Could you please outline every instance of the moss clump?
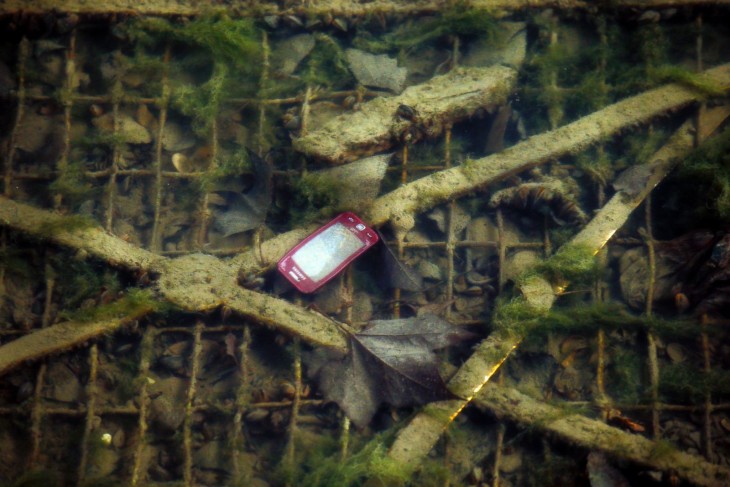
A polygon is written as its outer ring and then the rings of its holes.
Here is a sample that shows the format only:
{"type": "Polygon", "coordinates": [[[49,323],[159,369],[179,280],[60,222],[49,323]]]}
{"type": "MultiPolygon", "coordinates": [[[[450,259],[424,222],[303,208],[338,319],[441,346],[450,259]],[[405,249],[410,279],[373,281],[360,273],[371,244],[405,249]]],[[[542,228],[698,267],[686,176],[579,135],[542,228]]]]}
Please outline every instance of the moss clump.
{"type": "Polygon", "coordinates": [[[713,200],[712,205],[723,220],[730,220],[730,129],[725,129],[723,132],[705,142],[692,152],[685,160],[680,170],[683,175],[696,177],[708,187],[707,195],[713,200]]]}
{"type": "Polygon", "coordinates": [[[681,66],[671,65],[663,65],[649,70],[649,78],[657,83],[674,82],[698,91],[705,97],[714,97],[723,96],[726,92],[725,88],[706,76],[691,71],[681,66]]]}
{"type": "Polygon", "coordinates": [[[293,184],[292,207],[292,221],[311,222],[318,219],[332,216],[338,208],[339,195],[342,190],[341,186],[336,180],[324,174],[304,172],[293,184]]]}
{"type": "Polygon", "coordinates": [[[359,442],[361,447],[345,459],[341,460],[339,443],[335,438],[321,435],[317,444],[310,443],[297,450],[306,453],[300,464],[295,466],[296,471],[291,471],[284,468],[280,470],[279,475],[289,479],[296,479],[296,485],[304,487],[351,486],[363,485],[369,479],[377,485],[402,486],[408,482],[412,473],[409,468],[396,462],[388,457],[387,453],[386,438],[393,436],[391,431],[374,436],[369,442],[363,444],[357,436],[351,440],[356,449],[359,442]]]}
{"type": "Polygon", "coordinates": [[[656,440],[652,446],[651,451],[650,449],[649,457],[652,461],[665,460],[669,458],[679,451],[677,447],[671,442],[667,440],[656,440]]]}
{"type": "Polygon", "coordinates": [[[515,280],[518,285],[537,276],[541,276],[551,283],[554,287],[563,288],[569,284],[578,285],[583,285],[592,283],[599,277],[602,270],[595,256],[595,250],[589,246],[568,244],[562,247],[552,256],[540,262],[533,268],[524,273],[515,280]]]}
{"type": "Polygon", "coordinates": [[[606,379],[608,392],[613,398],[622,403],[634,404],[640,402],[645,396],[645,388],[642,382],[644,364],[641,354],[635,350],[628,350],[622,347],[612,347],[607,357],[611,357],[606,369],[606,379]]]}
{"type": "Polygon", "coordinates": [[[212,61],[231,66],[243,73],[250,74],[259,72],[261,61],[260,33],[252,19],[247,18],[233,19],[222,13],[213,15],[201,16],[192,21],[174,22],[159,17],[147,17],[136,19],[126,26],[126,31],[131,39],[144,46],[157,47],[164,42],[172,42],[202,48],[212,61]]]}
{"type": "Polygon", "coordinates": [[[498,299],[492,317],[492,321],[495,331],[506,337],[513,338],[519,338],[523,337],[536,328],[539,322],[540,318],[544,316],[545,312],[536,308],[528,303],[525,298],[520,296],[510,300],[498,299]]]}
{"type": "Polygon", "coordinates": [[[730,375],[727,371],[714,369],[707,373],[686,363],[666,365],[660,369],[659,389],[665,400],[684,400],[690,402],[701,401],[706,393],[711,393],[716,398],[730,396],[730,375]]]}
{"type": "Polygon", "coordinates": [[[84,322],[93,321],[97,321],[134,316],[140,316],[152,312],[163,310],[163,304],[156,300],[153,293],[147,290],[133,288],[127,290],[122,298],[111,303],[88,308],[62,312],[61,316],[71,321],[80,321],[84,322]]]}
{"type": "Polygon", "coordinates": [[[340,89],[348,85],[353,84],[354,79],[347,66],[347,62],[345,56],[344,51],[337,41],[333,38],[324,34],[318,34],[316,37],[316,43],[314,48],[308,57],[304,64],[302,79],[308,84],[321,85],[331,89],[340,89]]]}
{"type": "Polygon", "coordinates": [[[179,86],[174,90],[173,104],[184,114],[192,118],[192,127],[195,133],[204,137],[209,133],[212,124],[229,92],[229,84],[233,81],[228,77],[229,69],[225,64],[215,64],[212,76],[206,81],[198,86],[188,85],[179,86]]]}
{"type": "Polygon", "coordinates": [[[60,196],[68,207],[75,208],[83,202],[89,199],[95,192],[94,188],[90,181],[85,177],[85,169],[84,162],[74,161],[68,163],[67,167],[61,173],[49,186],[49,191],[53,194],[60,196]]]}
{"type": "Polygon", "coordinates": [[[35,234],[41,238],[50,238],[56,236],[61,233],[71,233],[92,228],[98,227],[97,222],[90,217],[85,215],[72,215],[62,216],[58,215],[52,222],[47,223],[35,234]]]}
{"type": "Polygon", "coordinates": [[[174,86],[172,99],[175,106],[193,119],[193,129],[200,135],[207,135],[225,99],[235,96],[245,96],[255,94],[260,76],[262,61],[261,36],[252,19],[233,19],[221,14],[200,17],[190,22],[173,22],[159,18],[146,18],[137,20],[129,24],[126,29],[130,37],[143,47],[158,49],[162,45],[184,48],[185,55],[181,64],[197,77],[199,73],[210,72],[210,78],[203,82],[174,86]]]}
{"type": "Polygon", "coordinates": [[[381,36],[377,38],[368,32],[360,31],[353,44],[357,47],[372,52],[385,52],[403,49],[408,49],[450,36],[457,36],[465,38],[476,38],[487,39],[492,42],[498,41],[497,29],[498,24],[496,15],[490,10],[482,8],[471,8],[466,3],[458,2],[456,4],[442,11],[438,16],[424,20],[417,20],[402,24],[394,31],[381,36]]]}

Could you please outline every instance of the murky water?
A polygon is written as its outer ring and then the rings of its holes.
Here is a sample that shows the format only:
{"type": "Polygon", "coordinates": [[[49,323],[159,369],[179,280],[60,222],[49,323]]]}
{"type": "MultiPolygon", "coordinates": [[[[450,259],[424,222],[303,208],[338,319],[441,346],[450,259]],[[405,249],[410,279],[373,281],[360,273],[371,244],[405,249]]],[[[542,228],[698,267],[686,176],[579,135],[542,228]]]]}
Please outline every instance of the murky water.
{"type": "MultiPolygon", "coordinates": [[[[730,471],[728,395],[728,149],[728,8],[721,6],[646,9],[489,11],[461,5],[439,12],[232,16],[212,13],[189,18],[0,15],[0,133],[3,179],[0,284],[0,484],[362,485],[370,478],[388,485],[620,485],[622,480],[660,485],[721,485],[730,471]],[[382,242],[314,295],[299,294],[274,268],[280,258],[307,235],[343,211],[353,211],[381,232],[382,242]]],[[[332,268],[324,247],[306,258],[308,268],[332,268]]]]}

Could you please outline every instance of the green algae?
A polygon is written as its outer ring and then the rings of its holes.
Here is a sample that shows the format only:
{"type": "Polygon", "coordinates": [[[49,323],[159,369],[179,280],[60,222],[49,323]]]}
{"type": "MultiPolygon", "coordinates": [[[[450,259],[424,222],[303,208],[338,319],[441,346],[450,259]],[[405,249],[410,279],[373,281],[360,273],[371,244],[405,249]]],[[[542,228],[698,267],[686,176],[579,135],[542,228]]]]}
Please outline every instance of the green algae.
{"type": "Polygon", "coordinates": [[[726,129],[718,135],[706,141],[685,158],[680,168],[680,173],[685,176],[697,178],[708,191],[705,197],[709,200],[720,218],[726,221],[730,218],[730,129],[726,129]]]}
{"type": "Polygon", "coordinates": [[[95,306],[68,311],[61,312],[61,316],[70,321],[86,322],[106,320],[116,318],[122,318],[130,316],[139,316],[151,312],[163,310],[166,306],[157,299],[152,291],[143,289],[133,288],[128,288],[120,299],[109,303],[95,306]]]}

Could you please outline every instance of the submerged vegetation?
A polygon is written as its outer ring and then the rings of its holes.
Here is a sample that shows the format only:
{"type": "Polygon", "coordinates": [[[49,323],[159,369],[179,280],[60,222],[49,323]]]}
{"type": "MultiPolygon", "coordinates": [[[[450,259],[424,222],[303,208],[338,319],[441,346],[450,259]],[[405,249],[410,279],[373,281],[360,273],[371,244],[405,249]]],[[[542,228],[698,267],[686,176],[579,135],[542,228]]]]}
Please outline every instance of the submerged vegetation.
{"type": "Polygon", "coordinates": [[[696,178],[702,182],[704,187],[708,187],[709,191],[705,196],[723,221],[730,221],[730,129],[726,128],[722,133],[704,143],[685,159],[679,170],[682,174],[696,178]]]}
{"type": "Polygon", "coordinates": [[[411,49],[439,39],[455,36],[467,39],[472,38],[486,39],[494,43],[497,39],[497,15],[488,9],[470,7],[458,1],[455,5],[442,11],[439,15],[423,21],[403,23],[393,31],[377,37],[364,30],[359,31],[354,41],[355,46],[374,53],[388,52],[411,49]]]}

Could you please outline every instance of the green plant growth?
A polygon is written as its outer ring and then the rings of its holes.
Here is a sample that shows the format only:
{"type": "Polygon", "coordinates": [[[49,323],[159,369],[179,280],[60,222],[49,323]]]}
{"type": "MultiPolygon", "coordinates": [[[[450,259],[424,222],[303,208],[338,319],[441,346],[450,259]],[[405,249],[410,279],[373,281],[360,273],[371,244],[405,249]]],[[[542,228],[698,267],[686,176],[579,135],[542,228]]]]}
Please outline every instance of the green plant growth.
{"type": "Polygon", "coordinates": [[[56,236],[60,233],[79,231],[94,228],[98,228],[98,223],[89,216],[75,214],[77,215],[59,215],[51,222],[46,223],[36,234],[39,238],[50,238],[56,236]]]}
{"type": "Polygon", "coordinates": [[[310,222],[331,216],[336,212],[340,193],[342,189],[340,184],[334,179],[322,174],[305,172],[293,182],[291,211],[292,221],[299,222],[310,222]]]}
{"type": "Polygon", "coordinates": [[[136,41],[139,45],[151,48],[158,48],[168,42],[202,48],[211,60],[217,63],[227,65],[244,74],[257,74],[260,69],[261,54],[260,33],[252,19],[245,18],[233,19],[222,13],[214,15],[202,16],[190,21],[177,22],[157,17],[138,18],[126,26],[126,30],[131,40],[136,41]]]}
{"type": "Polygon", "coordinates": [[[716,398],[730,396],[730,372],[723,370],[713,369],[708,373],[687,363],[668,364],[660,368],[659,390],[664,399],[668,401],[680,399],[694,403],[701,401],[706,393],[710,393],[716,398]]]}
{"type": "Polygon", "coordinates": [[[153,17],[136,20],[127,26],[128,35],[142,47],[157,48],[161,45],[184,46],[184,65],[189,66],[196,72],[210,70],[210,78],[203,82],[175,86],[173,92],[173,104],[193,119],[193,129],[200,135],[207,135],[214,119],[227,97],[254,95],[258,88],[262,63],[261,34],[251,19],[232,19],[222,14],[209,16],[203,16],[188,22],[175,22],[153,17]]]}
{"type": "Polygon", "coordinates": [[[680,170],[682,175],[695,177],[708,189],[707,196],[720,218],[727,221],[730,217],[730,127],[718,135],[706,141],[685,158],[680,170]]]}
{"type": "Polygon", "coordinates": [[[344,50],[334,38],[324,34],[317,34],[315,47],[305,61],[302,70],[302,79],[306,84],[323,86],[329,89],[341,89],[347,86],[354,84],[354,79],[347,66],[344,50]]]}
{"type": "Polygon", "coordinates": [[[198,86],[190,85],[181,85],[174,90],[173,103],[182,113],[192,118],[192,128],[196,134],[203,137],[207,136],[218,113],[225,99],[230,96],[229,92],[230,85],[233,81],[229,76],[229,69],[225,64],[218,63],[213,66],[212,76],[206,81],[198,86]]]}
{"type": "Polygon", "coordinates": [[[508,300],[503,298],[498,299],[492,315],[492,323],[495,331],[501,335],[510,338],[522,338],[538,327],[541,319],[546,313],[529,304],[524,297],[520,296],[508,300]]]}
{"type": "Polygon", "coordinates": [[[623,347],[616,346],[611,348],[608,356],[610,359],[606,369],[606,380],[607,392],[612,398],[621,403],[628,404],[635,404],[640,402],[645,396],[645,388],[642,381],[644,370],[644,366],[642,354],[633,349],[627,349],[623,347]]]}
{"type": "Polygon", "coordinates": [[[677,447],[670,441],[661,439],[662,440],[656,440],[653,445],[650,452],[649,457],[652,461],[665,460],[669,458],[679,451],[677,447]]]}
{"type": "Polygon", "coordinates": [[[531,270],[518,278],[517,283],[523,282],[536,274],[543,277],[556,287],[563,287],[568,284],[575,285],[583,285],[593,283],[601,274],[602,270],[596,258],[594,249],[588,246],[568,244],[562,247],[553,255],[539,263],[531,270]]]}
{"type": "Polygon", "coordinates": [[[354,46],[370,52],[379,53],[411,49],[450,36],[458,36],[464,38],[480,38],[495,42],[499,40],[497,33],[497,16],[488,9],[480,8],[472,8],[460,2],[455,5],[442,11],[439,15],[432,18],[414,20],[402,24],[392,32],[376,37],[368,32],[361,30],[354,41],[354,46]]]}
{"type": "Polygon", "coordinates": [[[655,84],[670,83],[668,82],[677,83],[697,91],[701,93],[705,98],[722,96],[726,93],[726,89],[711,79],[698,73],[693,72],[686,68],[681,66],[671,65],[663,65],[655,68],[650,68],[648,74],[650,80],[655,84]]]}
{"type": "Polygon", "coordinates": [[[132,288],[126,290],[123,297],[110,303],[75,310],[61,312],[61,316],[66,319],[72,321],[80,321],[84,322],[105,320],[130,316],[139,316],[151,312],[163,310],[164,305],[156,299],[151,291],[140,289],[132,288]]]}
{"type": "Polygon", "coordinates": [[[83,162],[73,161],[68,163],[67,167],[61,173],[49,186],[49,190],[52,194],[60,196],[68,207],[75,208],[85,201],[92,197],[95,192],[94,188],[90,181],[85,177],[85,167],[83,162]]]}
{"type": "Polygon", "coordinates": [[[402,486],[407,484],[410,478],[411,472],[408,466],[400,464],[388,457],[386,441],[395,433],[387,432],[373,436],[368,442],[363,442],[361,437],[352,435],[351,440],[353,452],[343,461],[340,454],[340,445],[336,438],[320,435],[316,444],[311,442],[297,450],[304,453],[304,457],[299,464],[294,467],[295,471],[288,470],[283,465],[278,474],[286,479],[296,479],[296,485],[304,487],[311,486],[323,487],[330,486],[354,486],[363,485],[369,479],[377,485],[402,486]]]}

